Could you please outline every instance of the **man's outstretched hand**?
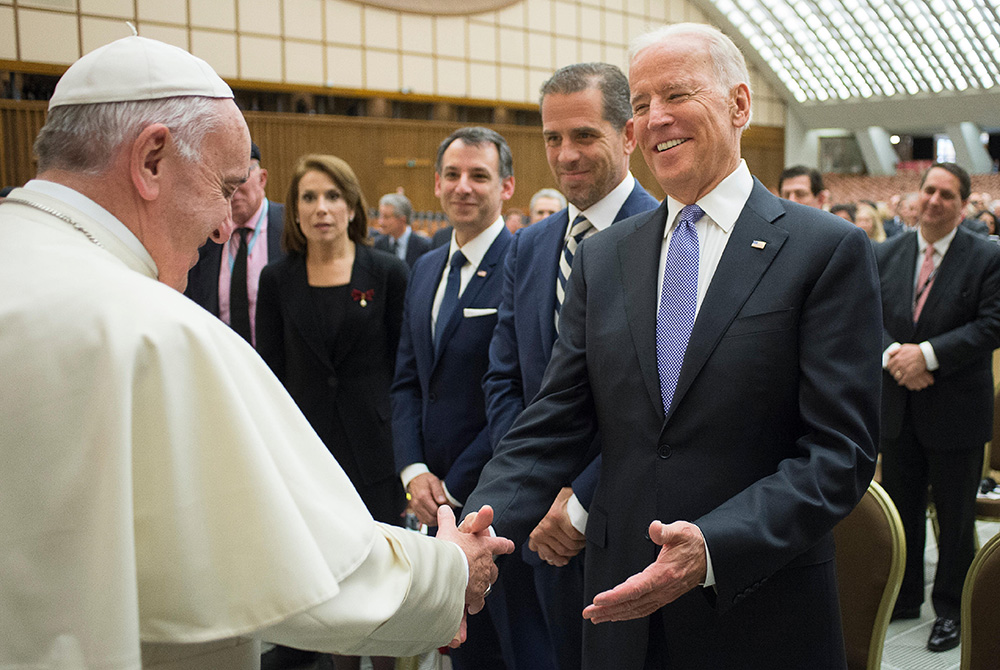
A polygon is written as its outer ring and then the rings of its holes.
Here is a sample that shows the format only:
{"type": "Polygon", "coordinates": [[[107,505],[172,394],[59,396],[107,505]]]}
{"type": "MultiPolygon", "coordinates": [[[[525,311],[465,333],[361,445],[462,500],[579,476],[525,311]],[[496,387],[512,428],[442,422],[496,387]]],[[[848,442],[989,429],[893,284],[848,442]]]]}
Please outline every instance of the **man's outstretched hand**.
{"type": "Polygon", "coordinates": [[[654,563],[612,589],[596,595],[592,604],[585,608],[582,615],[594,623],[629,620],[647,616],[705,581],[707,570],[707,560],[703,536],[699,528],[691,523],[680,521],[665,525],[659,521],[653,521],[649,528],[649,538],[662,547],[654,563]]]}

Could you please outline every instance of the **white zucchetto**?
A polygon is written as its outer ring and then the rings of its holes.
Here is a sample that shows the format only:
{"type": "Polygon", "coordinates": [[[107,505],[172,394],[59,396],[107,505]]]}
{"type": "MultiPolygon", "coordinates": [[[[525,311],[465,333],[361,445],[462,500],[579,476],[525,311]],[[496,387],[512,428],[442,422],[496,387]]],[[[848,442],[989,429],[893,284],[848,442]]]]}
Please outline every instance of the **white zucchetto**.
{"type": "Polygon", "coordinates": [[[49,102],[49,110],[59,106],[149,100],[187,96],[218,98],[234,98],[232,90],[215,72],[208,63],[180,48],[148,38],[128,36],[96,49],[76,61],[61,77],[49,102]]]}

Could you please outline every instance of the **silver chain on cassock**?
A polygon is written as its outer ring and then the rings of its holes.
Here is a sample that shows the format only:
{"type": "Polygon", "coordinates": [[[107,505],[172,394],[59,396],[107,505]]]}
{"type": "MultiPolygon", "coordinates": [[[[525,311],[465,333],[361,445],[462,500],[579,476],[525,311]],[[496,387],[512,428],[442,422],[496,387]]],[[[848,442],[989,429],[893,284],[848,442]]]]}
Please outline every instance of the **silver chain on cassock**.
{"type": "Polygon", "coordinates": [[[69,224],[75,229],[84,235],[91,242],[101,248],[104,248],[100,241],[89,231],[69,216],[50,207],[15,197],[7,197],[3,202],[10,202],[19,204],[39,210],[51,215],[69,224]]]}

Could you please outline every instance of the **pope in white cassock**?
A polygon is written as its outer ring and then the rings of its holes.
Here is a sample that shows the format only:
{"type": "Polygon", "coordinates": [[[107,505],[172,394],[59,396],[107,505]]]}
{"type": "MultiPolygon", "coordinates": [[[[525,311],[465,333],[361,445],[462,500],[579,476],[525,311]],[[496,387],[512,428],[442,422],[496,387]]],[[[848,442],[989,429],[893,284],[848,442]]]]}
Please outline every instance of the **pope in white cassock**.
{"type": "Polygon", "coordinates": [[[510,541],[488,535],[489,510],[467,520],[461,533],[446,510],[437,540],[374,522],[346,477],[279,383],[243,338],[179,293],[205,239],[221,242],[231,233],[230,196],[249,174],[250,135],[228,87],[203,60],[159,42],[132,36],[96,50],[73,65],[59,82],[36,146],[40,174],[0,205],[0,471],[0,669],[223,669],[257,667],[260,639],[302,648],[351,654],[410,655],[459,640],[464,607],[477,612],[494,577],[493,555],[513,550],[510,541]]]}

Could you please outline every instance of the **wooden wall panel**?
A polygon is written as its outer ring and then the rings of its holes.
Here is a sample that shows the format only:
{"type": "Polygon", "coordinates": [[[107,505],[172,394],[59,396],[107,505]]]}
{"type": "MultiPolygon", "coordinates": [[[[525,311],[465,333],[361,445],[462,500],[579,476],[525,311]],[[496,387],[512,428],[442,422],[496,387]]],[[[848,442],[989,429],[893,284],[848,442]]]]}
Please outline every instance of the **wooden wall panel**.
{"type": "MultiPolygon", "coordinates": [[[[440,203],[433,193],[434,173],[433,164],[438,144],[462,123],[448,122],[249,112],[245,115],[253,138],[261,148],[264,166],[269,171],[268,198],[283,203],[293,168],[298,157],[308,153],[331,153],[345,159],[358,175],[369,207],[374,208],[380,196],[402,187],[418,211],[440,211],[440,203]]],[[[34,139],[44,122],[46,102],[0,100],[0,185],[20,185],[35,175],[35,165],[31,150],[34,139]]],[[[515,193],[508,206],[527,210],[531,195],[541,188],[556,187],[546,161],[540,129],[534,126],[493,125],[508,141],[513,151],[516,183],[515,193]]],[[[784,133],[782,128],[751,126],[742,137],[743,154],[751,170],[768,188],[774,188],[783,165],[784,133]]],[[[636,178],[659,200],[664,196],[637,150],[632,157],[631,168],[636,178]]]]}
{"type": "Polygon", "coordinates": [[[0,100],[0,187],[22,185],[36,174],[32,148],[35,138],[43,125],[47,106],[47,102],[0,100]]]}

